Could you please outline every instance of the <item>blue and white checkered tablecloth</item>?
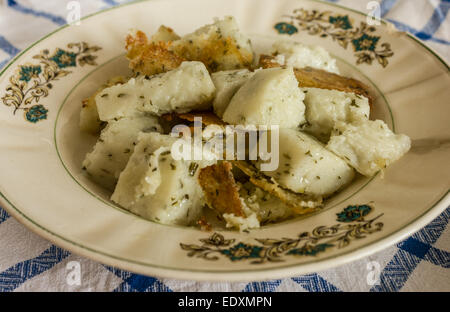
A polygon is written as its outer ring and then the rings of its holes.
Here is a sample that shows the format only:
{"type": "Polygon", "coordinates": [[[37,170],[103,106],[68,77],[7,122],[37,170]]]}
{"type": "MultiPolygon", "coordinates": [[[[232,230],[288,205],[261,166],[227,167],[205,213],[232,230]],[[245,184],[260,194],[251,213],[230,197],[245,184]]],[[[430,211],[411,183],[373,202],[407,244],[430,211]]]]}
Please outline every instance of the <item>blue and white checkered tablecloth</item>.
{"type": "MultiPolygon", "coordinates": [[[[450,291],[450,229],[448,225],[450,217],[450,207],[419,232],[402,242],[372,256],[337,268],[296,277],[264,282],[236,283],[214,283],[161,279],[139,275],[106,266],[71,253],[51,244],[28,230],[0,208],[0,291],[450,291]],[[67,277],[73,263],[80,263],[81,283],[67,283],[67,277]],[[379,279],[374,284],[369,281],[374,268],[374,263],[379,263],[379,279]]],[[[0,0],[0,68],[19,52],[33,42],[60,26],[66,23],[67,6],[68,0],[0,0]]],[[[450,58],[450,18],[447,14],[450,8],[450,0],[380,0],[381,16],[394,24],[398,29],[411,32],[437,51],[449,62],[450,58]]],[[[84,15],[125,2],[114,0],[79,0],[84,15]]],[[[328,0],[366,12],[367,0],[328,0]]]]}

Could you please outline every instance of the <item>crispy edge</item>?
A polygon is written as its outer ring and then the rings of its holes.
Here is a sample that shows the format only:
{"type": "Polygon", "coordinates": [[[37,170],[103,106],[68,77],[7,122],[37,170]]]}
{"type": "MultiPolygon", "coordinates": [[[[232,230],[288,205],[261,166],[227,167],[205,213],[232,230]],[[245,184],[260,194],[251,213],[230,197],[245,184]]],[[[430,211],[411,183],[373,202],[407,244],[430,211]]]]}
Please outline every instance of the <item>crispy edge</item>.
{"type": "MultiPolygon", "coordinates": [[[[372,106],[374,100],[369,87],[360,81],[355,79],[342,76],[319,69],[308,67],[304,68],[294,68],[295,75],[299,83],[299,87],[307,87],[336,90],[340,91],[353,93],[364,96],[368,98],[370,106],[372,106]]],[[[281,67],[281,65],[274,61],[274,56],[266,55],[261,55],[259,61],[259,66],[263,68],[268,68],[281,67]]]]}
{"type": "Polygon", "coordinates": [[[210,125],[227,125],[227,123],[221,120],[218,116],[213,113],[209,111],[200,111],[198,112],[192,112],[180,114],[176,115],[180,118],[188,121],[193,122],[195,117],[201,117],[202,119],[202,123],[207,126],[210,125]]]}
{"type": "Polygon", "coordinates": [[[184,56],[189,60],[203,62],[207,68],[209,72],[214,72],[222,70],[245,68],[249,68],[253,61],[253,54],[243,50],[236,42],[236,40],[230,36],[226,37],[216,33],[214,36],[203,38],[198,38],[194,45],[191,40],[186,41],[182,40],[169,48],[178,55],[184,56]],[[224,66],[225,63],[230,62],[230,58],[234,60],[234,66],[224,66]]]}
{"type": "Polygon", "coordinates": [[[239,196],[239,188],[232,173],[232,163],[225,161],[224,162],[203,168],[200,170],[198,179],[199,183],[203,190],[207,205],[221,214],[228,213],[232,213],[236,216],[245,217],[243,210],[242,203],[239,196]]]}
{"type": "Polygon", "coordinates": [[[156,33],[152,35],[150,39],[152,42],[165,41],[165,42],[170,41],[179,40],[180,36],[176,34],[174,30],[172,28],[162,25],[158,28],[158,29],[156,33]]]}
{"type": "Polygon", "coordinates": [[[312,213],[318,210],[322,205],[322,198],[301,194],[295,193],[282,187],[274,180],[266,176],[252,165],[244,161],[236,161],[232,163],[240,169],[250,178],[250,182],[271,194],[277,197],[294,211],[298,215],[303,215],[312,213]]]}
{"type": "Polygon", "coordinates": [[[162,118],[167,121],[171,121],[179,119],[185,120],[191,122],[193,122],[195,117],[201,117],[202,119],[202,124],[207,126],[210,125],[217,125],[222,126],[227,125],[227,123],[223,121],[216,115],[213,112],[209,111],[197,111],[199,112],[179,113],[170,113],[162,115],[161,118],[162,118]]]}
{"type": "Polygon", "coordinates": [[[162,73],[177,68],[186,59],[169,50],[171,42],[150,42],[145,34],[141,31],[137,31],[134,36],[130,34],[126,38],[126,43],[127,57],[129,60],[129,67],[135,71],[147,75],[152,75],[162,73]]]}

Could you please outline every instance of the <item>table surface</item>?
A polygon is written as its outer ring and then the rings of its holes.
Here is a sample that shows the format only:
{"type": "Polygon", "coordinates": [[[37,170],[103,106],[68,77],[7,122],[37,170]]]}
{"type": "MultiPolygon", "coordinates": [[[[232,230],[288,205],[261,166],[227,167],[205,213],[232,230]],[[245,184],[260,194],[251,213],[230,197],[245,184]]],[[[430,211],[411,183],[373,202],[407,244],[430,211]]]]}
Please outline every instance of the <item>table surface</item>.
{"type": "MultiPolygon", "coordinates": [[[[73,254],[54,245],[31,232],[0,208],[0,291],[266,291],[450,291],[450,229],[448,225],[450,214],[450,206],[442,214],[420,231],[404,241],[371,256],[337,268],[296,277],[263,282],[217,283],[186,281],[148,277],[113,268],[73,254]],[[73,278],[73,273],[80,273],[80,280],[73,278]]],[[[15,55],[30,44],[58,27],[66,23],[67,1],[49,0],[0,0],[0,70],[15,55]]],[[[381,16],[394,24],[397,28],[414,34],[439,53],[449,62],[450,58],[450,17],[448,13],[450,6],[450,0],[379,0],[381,16]]],[[[106,0],[80,0],[82,16],[128,1],[106,0]]],[[[368,0],[328,0],[368,13],[367,5],[368,0]]]]}

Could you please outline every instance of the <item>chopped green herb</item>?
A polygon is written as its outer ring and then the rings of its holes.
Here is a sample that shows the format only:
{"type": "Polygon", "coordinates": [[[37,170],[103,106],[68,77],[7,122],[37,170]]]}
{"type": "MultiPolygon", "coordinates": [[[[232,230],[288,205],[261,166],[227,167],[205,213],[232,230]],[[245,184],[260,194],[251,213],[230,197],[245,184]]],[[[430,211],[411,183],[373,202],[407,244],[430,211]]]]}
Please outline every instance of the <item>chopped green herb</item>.
{"type": "Polygon", "coordinates": [[[199,165],[197,163],[193,162],[192,162],[189,167],[189,174],[190,176],[194,176],[197,170],[199,165]]]}
{"type": "Polygon", "coordinates": [[[360,106],[356,104],[356,102],[353,98],[352,101],[350,105],[355,107],[359,108],[360,106]]]}

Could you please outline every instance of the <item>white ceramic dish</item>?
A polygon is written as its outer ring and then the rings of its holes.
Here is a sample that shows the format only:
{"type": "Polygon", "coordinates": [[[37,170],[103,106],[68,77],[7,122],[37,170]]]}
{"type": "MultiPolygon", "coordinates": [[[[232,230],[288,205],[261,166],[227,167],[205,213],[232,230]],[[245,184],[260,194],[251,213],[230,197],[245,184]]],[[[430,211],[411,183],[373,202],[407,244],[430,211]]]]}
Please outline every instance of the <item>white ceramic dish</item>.
{"type": "Polygon", "coordinates": [[[104,263],[144,274],[176,278],[203,280],[250,280],[269,279],[321,270],[366,256],[397,242],[423,227],[449,205],[450,143],[450,87],[449,67],[439,56],[408,34],[397,32],[385,23],[372,28],[366,24],[366,15],[320,1],[268,0],[172,0],[168,1],[141,1],[94,14],[83,19],[80,26],[65,26],[43,38],[18,55],[0,74],[0,203],[9,213],[35,232],[62,247],[104,263]],[[167,226],[144,220],[117,207],[108,199],[109,194],[91,182],[82,174],[81,161],[96,139],[80,132],[78,126],[81,100],[90,94],[109,77],[128,72],[124,51],[124,37],[129,28],[137,28],[152,34],[160,24],[169,25],[182,35],[225,14],[236,17],[243,31],[251,37],[257,51],[262,51],[280,36],[310,44],[321,45],[335,56],[343,73],[360,79],[370,85],[376,98],[373,117],[385,120],[394,131],[408,134],[413,139],[413,148],[405,157],[387,170],[383,178],[379,175],[372,179],[359,178],[348,188],[327,202],[325,209],[316,215],[267,226],[245,233],[223,231],[207,233],[194,228],[167,226]]]}

